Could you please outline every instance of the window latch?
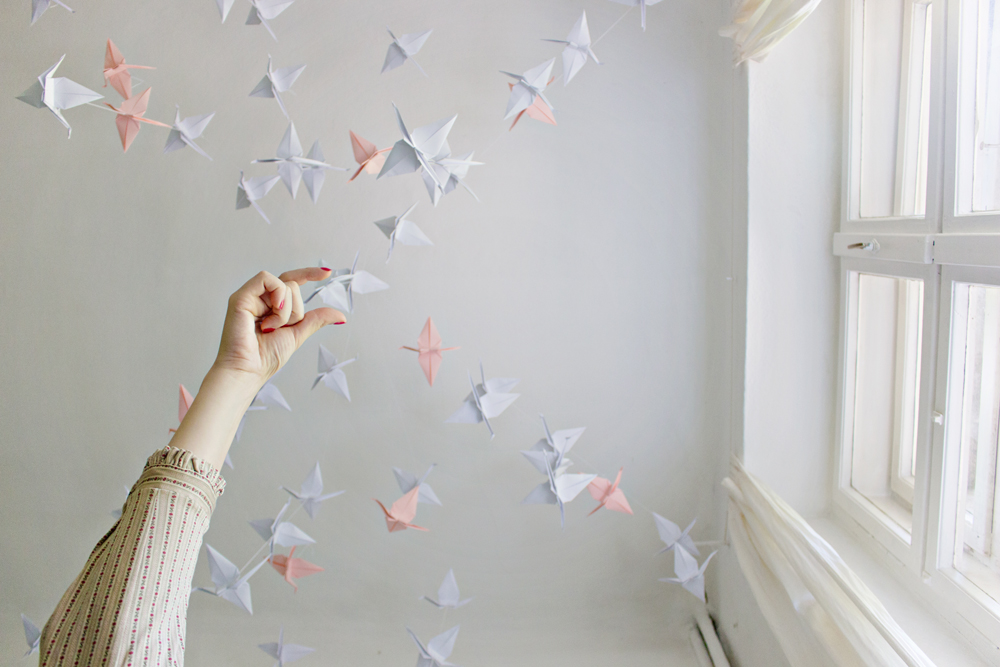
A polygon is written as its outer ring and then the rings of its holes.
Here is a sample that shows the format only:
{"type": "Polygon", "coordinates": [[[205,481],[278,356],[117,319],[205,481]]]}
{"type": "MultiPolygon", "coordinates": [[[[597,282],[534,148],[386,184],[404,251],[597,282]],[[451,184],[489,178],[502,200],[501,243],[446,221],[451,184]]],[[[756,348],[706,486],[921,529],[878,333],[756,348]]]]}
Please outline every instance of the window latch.
{"type": "Polygon", "coordinates": [[[932,415],[933,424],[934,423],[938,425],[943,425],[944,417],[942,413],[933,410],[932,415]]]}
{"type": "Polygon", "coordinates": [[[852,250],[866,250],[876,254],[880,249],[880,243],[875,239],[870,240],[872,241],[848,244],[847,249],[852,250]]]}

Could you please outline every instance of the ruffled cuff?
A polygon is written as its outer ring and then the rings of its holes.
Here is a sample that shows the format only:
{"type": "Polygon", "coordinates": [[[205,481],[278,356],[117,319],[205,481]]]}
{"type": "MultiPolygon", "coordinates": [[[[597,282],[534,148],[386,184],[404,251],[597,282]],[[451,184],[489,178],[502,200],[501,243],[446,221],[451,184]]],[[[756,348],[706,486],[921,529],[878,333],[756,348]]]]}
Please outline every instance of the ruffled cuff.
{"type": "Polygon", "coordinates": [[[165,467],[195,475],[203,480],[214,490],[217,498],[223,494],[226,483],[219,470],[204,460],[194,455],[189,451],[182,449],[167,446],[153,454],[148,459],[144,471],[154,467],[165,467]]]}

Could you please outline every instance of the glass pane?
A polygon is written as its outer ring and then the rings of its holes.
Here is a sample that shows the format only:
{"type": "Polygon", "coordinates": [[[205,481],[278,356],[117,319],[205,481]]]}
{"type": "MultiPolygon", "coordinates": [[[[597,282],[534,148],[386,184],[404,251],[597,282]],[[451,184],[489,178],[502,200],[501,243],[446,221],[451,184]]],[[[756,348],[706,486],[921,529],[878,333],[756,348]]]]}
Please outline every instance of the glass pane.
{"type": "Polygon", "coordinates": [[[955,338],[951,360],[962,365],[961,386],[951,389],[962,393],[959,476],[954,566],[987,590],[996,586],[1000,567],[1000,545],[997,541],[997,496],[996,492],[998,428],[1000,421],[1000,288],[992,286],[961,284],[956,287],[953,317],[955,338]]]}
{"type": "Polygon", "coordinates": [[[959,125],[957,129],[959,138],[958,207],[960,213],[967,213],[1000,210],[1000,21],[997,16],[998,0],[963,0],[961,19],[959,125]]]}
{"type": "Polygon", "coordinates": [[[854,360],[853,432],[851,486],[879,508],[887,517],[907,531],[911,529],[919,398],[922,327],[923,283],[919,280],[863,274],[856,274],[856,290],[852,290],[855,330],[853,340],[854,360]]]}
{"type": "Polygon", "coordinates": [[[862,48],[860,199],[859,208],[861,217],[923,216],[925,212],[927,155],[929,126],[931,43],[931,6],[925,2],[910,0],[865,0],[862,48]]]}

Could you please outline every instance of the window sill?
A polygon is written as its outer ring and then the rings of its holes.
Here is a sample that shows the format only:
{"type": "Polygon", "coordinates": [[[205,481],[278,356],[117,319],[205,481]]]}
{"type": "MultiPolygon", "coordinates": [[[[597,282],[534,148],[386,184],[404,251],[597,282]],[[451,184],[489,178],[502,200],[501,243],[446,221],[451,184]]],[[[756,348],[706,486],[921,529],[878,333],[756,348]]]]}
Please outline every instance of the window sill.
{"type": "Polygon", "coordinates": [[[829,518],[815,518],[809,524],[827,541],[882,602],[893,617],[937,666],[960,665],[972,667],[1000,667],[1000,649],[988,643],[984,637],[966,623],[964,628],[958,628],[953,621],[963,622],[962,618],[952,619],[941,613],[931,598],[934,593],[849,517],[841,515],[835,521],[829,518]],[[988,661],[984,655],[992,656],[988,661]]]}

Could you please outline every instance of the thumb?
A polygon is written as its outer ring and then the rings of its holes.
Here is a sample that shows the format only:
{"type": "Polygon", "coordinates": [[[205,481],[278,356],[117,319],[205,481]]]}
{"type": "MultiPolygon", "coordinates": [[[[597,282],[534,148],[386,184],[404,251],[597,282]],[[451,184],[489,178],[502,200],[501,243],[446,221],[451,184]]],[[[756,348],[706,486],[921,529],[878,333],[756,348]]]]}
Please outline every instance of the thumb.
{"type": "Polygon", "coordinates": [[[324,307],[312,310],[306,313],[302,319],[292,327],[288,327],[295,337],[296,349],[302,345],[309,337],[324,326],[332,324],[342,324],[346,322],[346,318],[341,312],[331,308],[324,307]]]}

